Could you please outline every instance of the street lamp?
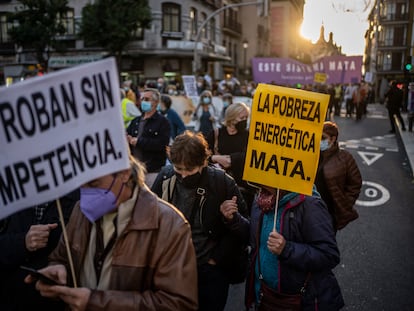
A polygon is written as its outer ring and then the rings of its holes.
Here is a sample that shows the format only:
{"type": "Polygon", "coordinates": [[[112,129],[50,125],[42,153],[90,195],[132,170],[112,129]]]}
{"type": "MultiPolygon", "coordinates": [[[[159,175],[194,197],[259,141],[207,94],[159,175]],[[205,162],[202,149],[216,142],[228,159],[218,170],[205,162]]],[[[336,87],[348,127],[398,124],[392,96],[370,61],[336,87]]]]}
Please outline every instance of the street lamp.
{"type": "Polygon", "coordinates": [[[247,54],[248,42],[246,38],[243,42],[244,56],[244,73],[247,77],[247,54]]]}

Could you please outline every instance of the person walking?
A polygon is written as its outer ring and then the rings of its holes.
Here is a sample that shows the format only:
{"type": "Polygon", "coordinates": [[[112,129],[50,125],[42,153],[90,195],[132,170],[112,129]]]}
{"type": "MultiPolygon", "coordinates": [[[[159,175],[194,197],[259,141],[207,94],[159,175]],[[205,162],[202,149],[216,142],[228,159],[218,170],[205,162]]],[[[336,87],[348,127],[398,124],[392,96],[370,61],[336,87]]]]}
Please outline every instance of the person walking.
{"type": "Polygon", "coordinates": [[[394,116],[396,116],[401,124],[401,127],[404,132],[406,130],[404,121],[401,115],[400,110],[402,107],[403,95],[403,91],[397,87],[397,82],[394,80],[390,82],[390,86],[389,90],[385,93],[384,97],[386,100],[386,105],[388,112],[391,128],[389,132],[394,134],[396,129],[395,123],[394,116]]]}
{"type": "Polygon", "coordinates": [[[177,137],[169,148],[169,158],[172,164],[163,168],[154,183],[152,190],[160,197],[176,206],[184,215],[191,225],[192,237],[197,257],[199,311],[219,311],[224,309],[227,299],[230,283],[242,282],[245,278],[247,266],[247,249],[249,230],[248,212],[242,196],[233,178],[228,175],[222,170],[208,165],[208,158],[210,154],[207,142],[202,134],[187,131],[177,137]]]}
{"type": "Polygon", "coordinates": [[[157,110],[160,99],[160,93],[155,89],[145,89],[142,94],[141,105],[142,115],[133,119],[127,129],[127,137],[132,154],[145,165],[147,171],[146,178],[146,183],[150,188],[158,173],[165,164],[167,159],[166,146],[168,146],[170,138],[170,125],[168,119],[161,115],[157,110]]]}
{"type": "MultiPolygon", "coordinates": [[[[67,235],[70,242],[69,248],[73,257],[74,279],[70,273],[68,258],[64,240],[60,240],[59,244],[49,257],[49,265],[39,271],[61,285],[49,285],[41,281],[36,282],[36,287],[43,296],[64,301],[71,310],[198,310],[196,259],[189,224],[182,215],[174,207],[159,199],[144,183],[145,171],[144,166],[131,156],[130,161],[130,168],[92,180],[80,187],[80,202],[74,208],[67,227],[67,235]]],[[[28,283],[36,281],[30,274],[25,280],[28,283]]]]}
{"type": "Polygon", "coordinates": [[[354,205],[360,193],[362,185],[362,178],[356,162],[352,155],[347,151],[339,148],[338,140],[339,130],[337,124],[332,122],[325,122],[323,128],[322,139],[320,145],[320,156],[315,183],[318,191],[327,205],[332,216],[333,224],[335,230],[343,229],[348,223],[358,218],[358,213],[354,207],[354,205]]]}
{"type": "Polygon", "coordinates": [[[246,284],[246,307],[250,308],[255,305],[255,310],[261,311],[282,310],[327,310],[332,311],[339,310],[344,306],[344,302],[339,285],[332,271],[340,262],[340,253],[337,245],[330,215],[326,206],[314,187],[312,195],[306,195],[273,188],[261,185],[261,189],[252,207],[251,220],[251,234],[252,256],[249,275],[246,284]]]}

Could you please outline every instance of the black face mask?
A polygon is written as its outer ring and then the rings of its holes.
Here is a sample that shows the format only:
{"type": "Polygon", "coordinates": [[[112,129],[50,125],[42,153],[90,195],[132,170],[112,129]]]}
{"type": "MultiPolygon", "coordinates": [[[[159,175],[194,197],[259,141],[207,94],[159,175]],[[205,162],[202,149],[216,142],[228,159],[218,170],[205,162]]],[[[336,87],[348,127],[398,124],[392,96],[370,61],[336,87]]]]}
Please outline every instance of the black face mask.
{"type": "Polygon", "coordinates": [[[235,124],[235,127],[238,132],[241,132],[245,130],[247,126],[247,120],[242,120],[235,124]]]}
{"type": "Polygon", "coordinates": [[[198,187],[201,178],[201,174],[198,172],[196,173],[188,176],[184,178],[179,174],[177,173],[176,175],[177,179],[181,184],[187,188],[194,188],[198,187]]]}

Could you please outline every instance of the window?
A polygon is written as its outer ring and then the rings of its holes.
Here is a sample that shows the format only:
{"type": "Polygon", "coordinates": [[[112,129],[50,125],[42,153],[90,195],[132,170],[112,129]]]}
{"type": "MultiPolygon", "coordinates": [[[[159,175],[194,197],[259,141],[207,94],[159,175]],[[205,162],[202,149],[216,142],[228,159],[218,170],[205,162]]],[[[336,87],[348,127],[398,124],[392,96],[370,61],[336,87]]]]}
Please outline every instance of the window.
{"type": "Polygon", "coordinates": [[[391,64],[392,58],[391,53],[387,53],[383,59],[383,70],[390,70],[391,68],[391,64]]]}
{"type": "Polygon", "coordinates": [[[211,18],[210,23],[210,40],[214,42],[215,42],[216,34],[216,22],[214,18],[211,18]]]}
{"type": "MultiPolygon", "coordinates": [[[[202,27],[204,28],[200,31],[202,32],[201,37],[207,39],[207,36],[206,27],[202,27]]],[[[201,22],[200,26],[207,18],[207,15],[205,13],[201,13],[201,19],[200,24],[201,22]]]]}
{"type": "Polygon", "coordinates": [[[75,29],[74,15],[74,11],[75,10],[71,9],[61,16],[58,15],[58,23],[61,23],[63,26],[65,30],[63,31],[65,32],[60,35],[74,35],[76,34],[75,29]]]}
{"type": "Polygon", "coordinates": [[[140,26],[138,26],[138,27],[133,34],[134,39],[139,40],[143,40],[144,38],[144,29],[140,26]]]}
{"type": "Polygon", "coordinates": [[[181,30],[181,8],[179,5],[171,3],[164,3],[162,6],[162,32],[180,32],[181,30]]]}
{"type": "Polygon", "coordinates": [[[196,35],[197,33],[197,10],[195,8],[191,8],[190,11],[190,25],[191,35],[196,35]]]}
{"type": "Polygon", "coordinates": [[[7,21],[7,17],[5,14],[1,15],[0,13],[0,43],[5,43],[10,41],[9,33],[10,25],[7,21]]]}

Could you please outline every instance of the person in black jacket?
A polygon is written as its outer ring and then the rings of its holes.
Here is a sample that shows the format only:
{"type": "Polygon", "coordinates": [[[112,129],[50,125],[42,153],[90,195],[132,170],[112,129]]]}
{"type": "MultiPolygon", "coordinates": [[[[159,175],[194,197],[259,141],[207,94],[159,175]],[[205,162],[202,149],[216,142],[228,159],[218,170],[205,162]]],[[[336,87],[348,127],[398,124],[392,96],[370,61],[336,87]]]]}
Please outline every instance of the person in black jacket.
{"type": "Polygon", "coordinates": [[[132,120],[127,129],[127,138],[130,145],[131,153],[136,158],[144,164],[147,171],[146,178],[146,183],[150,188],[158,173],[165,164],[167,156],[166,151],[170,138],[170,124],[167,118],[160,114],[157,110],[160,99],[160,93],[155,89],[145,89],[142,94],[141,101],[141,110],[143,114],[132,120]]]}
{"type": "MultiPolygon", "coordinates": [[[[51,201],[16,213],[1,221],[0,232],[0,273],[1,277],[0,284],[0,310],[4,311],[37,310],[48,311],[63,310],[64,306],[61,301],[47,299],[41,296],[38,291],[34,288],[34,284],[27,284],[23,282],[28,272],[23,271],[20,267],[22,265],[38,269],[45,267],[48,262],[48,256],[56,246],[61,235],[61,227],[57,208],[56,201],[51,201]]],[[[68,221],[74,205],[79,199],[79,190],[76,190],[61,198],[60,200],[65,223],[68,221]]]]}
{"type": "Polygon", "coordinates": [[[390,84],[390,89],[386,92],[384,96],[387,100],[386,105],[388,111],[391,128],[390,133],[395,133],[395,124],[394,115],[398,118],[401,124],[402,130],[404,131],[406,130],[404,121],[400,113],[400,110],[402,106],[403,96],[403,91],[397,87],[397,83],[394,79],[390,84]]]}
{"type": "MultiPolygon", "coordinates": [[[[199,311],[219,311],[224,309],[226,302],[230,283],[235,282],[233,278],[235,270],[243,264],[239,256],[242,252],[243,247],[247,246],[249,234],[249,225],[247,208],[243,198],[233,178],[220,169],[212,166],[208,166],[208,158],[210,154],[206,140],[202,134],[187,131],[176,137],[169,150],[169,155],[172,166],[167,166],[163,168],[157,177],[151,190],[160,197],[176,206],[184,215],[190,223],[192,231],[192,237],[196,252],[198,269],[199,311]]],[[[242,280],[246,273],[241,266],[242,280]]]]}

